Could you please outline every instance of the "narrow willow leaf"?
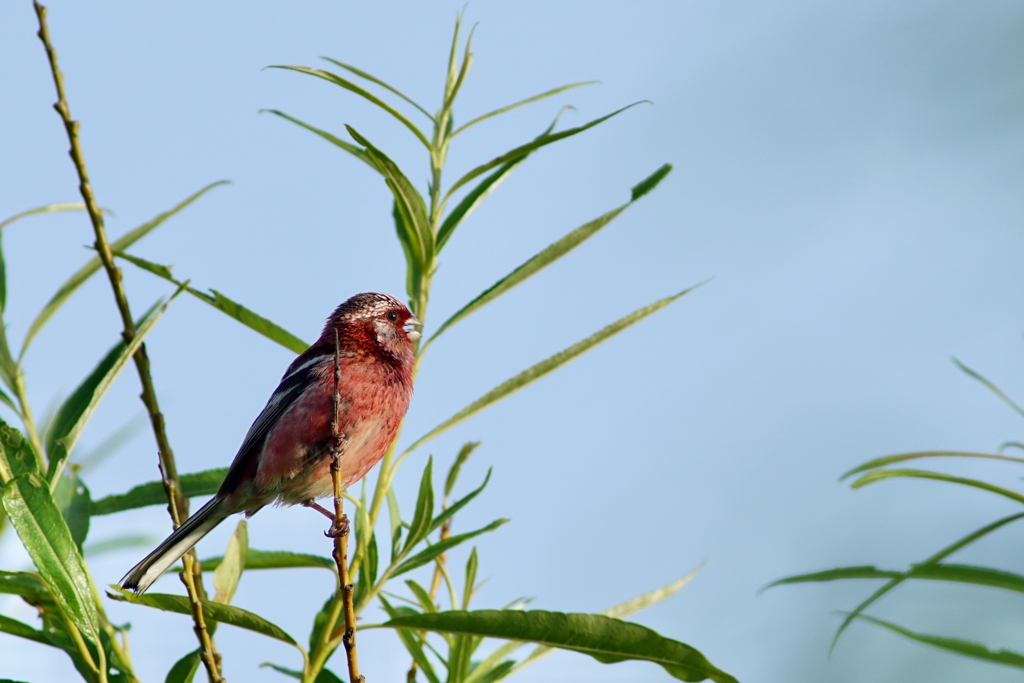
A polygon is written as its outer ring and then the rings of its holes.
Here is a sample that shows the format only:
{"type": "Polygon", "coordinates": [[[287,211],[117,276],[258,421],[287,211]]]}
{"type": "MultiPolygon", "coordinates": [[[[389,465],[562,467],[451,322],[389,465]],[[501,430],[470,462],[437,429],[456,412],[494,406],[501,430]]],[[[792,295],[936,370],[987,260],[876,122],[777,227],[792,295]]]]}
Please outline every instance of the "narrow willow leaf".
{"type": "Polygon", "coordinates": [[[49,589],[39,574],[31,572],[21,572],[0,570],[0,594],[17,595],[25,599],[32,604],[37,604],[52,599],[49,589]]]}
{"type": "MultiPolygon", "coordinates": [[[[1018,513],[997,520],[969,534],[931,556],[923,564],[935,564],[970,544],[1008,524],[1024,518],[1024,513],[1018,513]]],[[[847,615],[834,636],[830,648],[830,652],[834,649],[844,631],[863,611],[888,592],[894,589],[905,580],[904,576],[892,579],[859,604],[854,610],[847,615]]]]}
{"type": "MultiPolygon", "coordinates": [[[[298,568],[323,568],[335,571],[335,563],[332,558],[310,554],[287,551],[264,551],[251,548],[247,550],[244,568],[247,571],[271,569],[298,568]]],[[[202,571],[212,571],[218,568],[224,560],[223,555],[200,560],[202,571]]],[[[168,570],[168,573],[179,573],[181,569],[180,565],[168,570]]]]}
{"type": "Polygon", "coordinates": [[[825,582],[854,579],[901,579],[906,577],[903,572],[892,570],[882,570],[869,565],[838,568],[791,576],[773,581],[760,588],[758,594],[775,586],[815,582],[825,582]]]}
{"type": "Polygon", "coordinates": [[[449,655],[447,663],[449,676],[448,683],[462,683],[468,674],[471,663],[472,647],[473,636],[456,635],[452,646],[449,651],[449,655]]]}
{"type": "Polygon", "coordinates": [[[393,161],[361,135],[352,126],[346,125],[347,130],[354,140],[365,147],[367,152],[385,178],[393,195],[400,214],[408,230],[409,238],[414,249],[421,269],[428,267],[434,261],[434,237],[430,229],[426,206],[422,197],[412,184],[393,161]]]}
{"type": "Polygon", "coordinates": [[[405,450],[405,454],[411,452],[419,446],[487,407],[541,378],[618,333],[672,303],[705,283],[700,283],[677,294],[667,297],[635,311],[609,325],[592,335],[522,372],[498,386],[467,406],[420,438],[405,450]]]}
{"type": "Polygon", "coordinates": [[[987,387],[1003,400],[1018,413],[1024,416],[1024,410],[1019,406],[995,385],[975,371],[963,364],[956,358],[951,359],[961,370],[987,387]]]}
{"type": "Polygon", "coordinates": [[[452,133],[451,138],[457,135],[461,132],[487,119],[507,112],[522,106],[536,102],[569,90],[581,87],[599,83],[599,81],[586,81],[573,83],[550,90],[489,112],[475,118],[458,128],[452,133]]]}
{"type": "Polygon", "coordinates": [[[472,454],[480,445],[481,442],[468,442],[462,446],[455,460],[450,468],[445,482],[444,493],[444,498],[447,499],[450,495],[461,471],[462,467],[472,454]]]}
{"type": "Polygon", "coordinates": [[[631,201],[636,201],[651,191],[670,173],[673,168],[671,164],[665,163],[650,176],[639,183],[631,189],[631,201]]]}
{"type": "Polygon", "coordinates": [[[530,152],[563,139],[570,137],[589,129],[641,103],[636,102],[604,116],[593,120],[581,126],[545,136],[539,139],[515,148],[473,169],[461,177],[448,191],[445,196],[445,200],[467,183],[492,169],[530,152]]]}
{"type": "Polygon", "coordinates": [[[427,536],[430,531],[430,524],[433,517],[434,501],[432,481],[432,457],[429,457],[422,475],[414,514],[410,522],[409,534],[402,552],[407,552],[427,536]]]}
{"type": "Polygon", "coordinates": [[[59,202],[37,207],[21,212],[10,217],[0,222],[0,230],[2,230],[12,223],[20,219],[33,215],[56,212],[69,211],[82,211],[86,210],[85,204],[81,202],[59,202]]]}
{"type": "Polygon", "coordinates": [[[435,118],[425,109],[414,101],[392,86],[385,82],[353,66],[349,65],[328,57],[320,57],[354,74],[383,87],[412,105],[433,122],[435,118]]]}
{"type": "MultiPolygon", "coordinates": [[[[303,678],[302,672],[271,663],[267,662],[260,664],[260,668],[270,668],[289,677],[300,680],[303,678]]],[[[335,674],[326,668],[322,668],[315,679],[314,683],[343,683],[341,679],[335,674]]]]}
{"type": "MultiPolygon", "coordinates": [[[[31,324],[23,342],[18,359],[19,364],[32,340],[47,322],[75,291],[96,272],[101,268],[102,264],[98,256],[91,259],[62,285],[31,324]]],[[[158,215],[149,221],[132,230],[110,244],[111,251],[123,251],[199,198],[204,194],[215,187],[229,183],[229,181],[223,180],[208,185],[191,195],[171,209],[158,215]]]]}
{"type": "Polygon", "coordinates": [[[53,494],[55,503],[60,510],[74,541],[80,552],[89,530],[91,510],[91,499],[88,489],[75,472],[69,470],[67,474],[61,478],[56,489],[53,494]]]}
{"type": "Polygon", "coordinates": [[[120,343],[115,346],[63,404],[56,417],[48,439],[47,448],[50,462],[48,478],[53,486],[82,432],[117,377],[139,349],[147,336],[170,305],[182,291],[181,287],[165,302],[148,315],[141,326],[137,328],[134,337],[129,344],[120,343]]]}
{"type": "Polygon", "coordinates": [[[390,531],[391,543],[392,550],[391,555],[391,562],[394,562],[401,548],[402,521],[397,499],[391,487],[389,487],[386,494],[386,499],[388,507],[390,531]]]}
{"type": "Polygon", "coordinates": [[[431,545],[419,553],[406,560],[393,571],[391,576],[395,577],[429,563],[442,554],[466,541],[496,529],[510,520],[506,519],[499,519],[486,526],[471,532],[455,535],[431,545]]]}
{"type": "Polygon", "coordinates": [[[924,563],[913,565],[906,574],[907,578],[916,579],[945,581],[980,585],[1019,592],[1024,592],[1024,575],[999,570],[986,567],[948,563],[924,563]]]}
{"type": "Polygon", "coordinates": [[[636,187],[647,184],[647,189],[638,195],[634,187],[633,197],[630,201],[577,228],[564,236],[525,262],[479,295],[446,320],[431,337],[428,344],[450,327],[513,288],[577,247],[615,219],[634,202],[648,192],[670,172],[671,166],[666,164],[636,187]]]}
{"type": "MultiPolygon", "coordinates": [[[[202,600],[204,616],[209,620],[225,623],[279,640],[298,647],[296,641],[282,629],[262,617],[246,610],[222,603],[202,600]]],[[[155,593],[148,593],[136,596],[129,591],[124,591],[112,586],[118,592],[108,591],[106,595],[115,600],[150,607],[165,611],[187,615],[191,615],[189,599],[185,596],[155,593]]]]}
{"type": "Polygon", "coordinates": [[[334,607],[336,599],[339,599],[336,591],[332,589],[331,593],[324,603],[320,611],[315,615],[313,625],[309,638],[309,652],[315,652],[325,625],[334,607]]]}
{"type": "Polygon", "coordinates": [[[119,251],[115,255],[184,289],[192,295],[217,309],[264,336],[298,354],[306,350],[309,345],[288,331],[233,300],[216,290],[211,289],[209,294],[190,288],[186,282],[179,281],[172,276],[170,267],[154,263],[119,251]]]}
{"type": "Polygon", "coordinates": [[[928,645],[974,658],[1024,669],[1024,654],[1004,649],[993,651],[983,645],[962,640],[916,633],[892,623],[865,615],[859,615],[858,618],[880,626],[911,639],[928,645]]]}
{"type": "Polygon", "coordinates": [[[438,528],[446,521],[450,519],[484,490],[488,483],[493,468],[489,468],[484,481],[481,486],[474,490],[440,513],[431,523],[430,531],[432,532],[438,528]]]}
{"type": "Polygon", "coordinates": [[[188,653],[176,662],[168,673],[165,679],[165,683],[192,683],[192,682],[201,662],[201,654],[199,648],[188,653]]]}
{"type": "MultiPolygon", "coordinates": [[[[483,179],[461,199],[458,204],[445,218],[437,232],[437,252],[439,253],[459,225],[481,202],[505,180],[511,172],[529,157],[528,153],[511,160],[501,166],[493,173],[483,179]]],[[[558,121],[562,112],[560,111],[548,128],[536,139],[540,139],[551,133],[558,121]]],[[[446,202],[441,203],[442,208],[446,202]]]]}
{"type": "Polygon", "coordinates": [[[839,479],[839,482],[855,474],[900,462],[922,458],[943,457],[958,457],[982,459],[991,459],[1024,464],[1024,458],[1017,458],[1001,455],[970,452],[948,451],[924,451],[887,456],[875,459],[854,468],[843,474],[839,479]]]}
{"type": "Polygon", "coordinates": [[[415,581],[411,580],[406,580],[405,582],[421,607],[423,612],[434,613],[438,612],[438,609],[427,591],[415,581]]]}
{"type": "Polygon", "coordinates": [[[470,602],[476,588],[476,577],[479,563],[477,551],[475,546],[471,552],[466,564],[464,591],[462,606],[462,610],[468,610],[470,602]]]}
{"type": "Polygon", "coordinates": [[[0,614],[0,633],[6,633],[18,637],[41,643],[47,645],[54,646],[52,642],[47,638],[46,634],[28,625],[4,615],[0,614]]]}
{"type": "MultiPolygon", "coordinates": [[[[167,498],[161,481],[152,481],[134,487],[124,494],[109,495],[92,503],[92,516],[109,514],[153,505],[166,504],[167,498]]],[[[196,473],[185,474],[179,477],[182,492],[187,498],[216,494],[227,472],[227,468],[217,468],[196,473]]]]}
{"type": "Polygon", "coordinates": [[[988,491],[1003,496],[1020,503],[1024,503],[1024,494],[987,483],[983,481],[938,473],[930,471],[895,469],[893,470],[877,470],[864,475],[851,484],[851,488],[856,489],[878,481],[895,478],[916,478],[927,479],[959,484],[988,491]]]}
{"type": "Polygon", "coordinates": [[[93,597],[94,591],[83,560],[45,482],[35,474],[24,474],[6,483],[0,496],[4,508],[24,546],[62,610],[88,641],[99,644],[98,615],[93,597]]]}
{"type": "Polygon", "coordinates": [[[325,70],[299,66],[281,65],[276,65],[269,68],[284,69],[317,77],[337,85],[358,95],[387,112],[408,128],[424,145],[428,150],[432,149],[430,142],[418,128],[402,114],[382,100],[354,83],[336,74],[325,70]]]}
{"type": "Polygon", "coordinates": [[[274,114],[303,128],[317,135],[352,155],[376,171],[378,170],[376,166],[364,150],[341,139],[328,132],[315,127],[278,110],[270,109],[261,109],[260,113],[265,112],[274,114]]]}
{"type": "MultiPolygon", "coordinates": [[[[408,652],[430,683],[441,683],[424,651],[417,633],[411,630],[399,629],[396,632],[408,652]]],[[[400,616],[407,616],[415,610],[392,607],[383,595],[378,597],[384,609],[390,618],[394,619],[400,616]]]]}
{"type": "Polygon", "coordinates": [[[389,627],[402,629],[406,628],[534,642],[590,655],[602,663],[611,663],[629,660],[649,661],[661,665],[672,677],[687,681],[713,680],[719,683],[736,683],[736,679],[715,667],[697,650],[683,643],[666,638],[646,627],[599,615],[533,611],[480,610],[476,611],[458,611],[394,618],[384,624],[389,627]]]}
{"type": "Polygon", "coordinates": [[[0,401],[12,409],[16,415],[21,415],[21,411],[15,404],[11,397],[7,393],[0,389],[0,401]]]}
{"type": "MultiPolygon", "coordinates": [[[[703,562],[698,567],[678,580],[665,586],[609,608],[600,613],[606,616],[618,619],[623,619],[666,599],[676,593],[694,577],[703,566],[703,562]]],[[[537,647],[516,667],[516,671],[554,651],[552,647],[542,645],[537,647]]],[[[501,658],[510,653],[511,649],[508,653],[502,654],[501,658]]]]}
{"type": "Polygon", "coordinates": [[[247,524],[244,519],[239,521],[235,531],[229,540],[224,556],[214,571],[213,582],[216,591],[214,601],[225,604],[230,604],[242,574],[247,565],[248,545],[247,524]]]}

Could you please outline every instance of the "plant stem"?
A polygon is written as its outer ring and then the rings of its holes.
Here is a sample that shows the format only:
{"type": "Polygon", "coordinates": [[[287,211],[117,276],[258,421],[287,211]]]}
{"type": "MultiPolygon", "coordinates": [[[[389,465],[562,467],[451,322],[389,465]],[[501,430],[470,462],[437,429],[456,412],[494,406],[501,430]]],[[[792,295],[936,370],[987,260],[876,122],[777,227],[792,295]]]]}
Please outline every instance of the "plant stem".
{"type": "MultiPolygon", "coordinates": [[[[58,100],[54,106],[65,126],[70,146],[69,153],[74,163],[79,180],[79,187],[96,236],[94,245],[110,281],[116,304],[123,323],[122,337],[127,345],[135,338],[136,330],[122,281],[120,269],[115,265],[113,255],[106,235],[102,211],[94,197],[79,139],[79,124],[71,116],[64,89],[63,75],[58,65],[56,52],[51,43],[46,21],[47,9],[36,0],[32,0],[40,27],[37,35],[44,44],[56,88],[58,100]]],[[[141,345],[133,357],[142,387],[141,398],[148,412],[158,448],[158,455],[171,515],[175,528],[188,516],[188,501],[181,490],[173,454],[166,433],[164,419],[159,406],[150,371],[150,364],[145,345],[141,345]]],[[[193,616],[197,635],[206,631],[202,615],[202,582],[197,587],[194,578],[184,576],[191,569],[189,560],[197,564],[193,550],[185,557],[185,568],[182,579],[188,589],[190,602],[195,605],[193,616]]],[[[207,632],[207,639],[199,638],[209,678],[212,683],[222,682],[212,640],[207,632]]]]}
{"type": "Polygon", "coordinates": [[[29,403],[23,376],[20,367],[16,367],[14,377],[14,393],[21,409],[21,416],[40,471],[45,474],[48,466],[41,438],[37,430],[29,403]]]}

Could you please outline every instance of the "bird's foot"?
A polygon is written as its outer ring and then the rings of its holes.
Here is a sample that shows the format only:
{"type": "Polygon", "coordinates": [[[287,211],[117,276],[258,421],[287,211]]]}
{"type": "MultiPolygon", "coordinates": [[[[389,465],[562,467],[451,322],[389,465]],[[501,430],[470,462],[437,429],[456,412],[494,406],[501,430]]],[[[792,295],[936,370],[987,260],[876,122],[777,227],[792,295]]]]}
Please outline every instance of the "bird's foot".
{"type": "Polygon", "coordinates": [[[347,535],[349,532],[349,521],[347,515],[342,515],[340,519],[336,519],[328,530],[324,532],[326,537],[337,538],[347,535]]]}
{"type": "Polygon", "coordinates": [[[334,519],[334,514],[322,506],[316,503],[315,499],[311,499],[307,500],[302,503],[303,506],[307,507],[319,512],[328,518],[332,520],[334,519]]]}

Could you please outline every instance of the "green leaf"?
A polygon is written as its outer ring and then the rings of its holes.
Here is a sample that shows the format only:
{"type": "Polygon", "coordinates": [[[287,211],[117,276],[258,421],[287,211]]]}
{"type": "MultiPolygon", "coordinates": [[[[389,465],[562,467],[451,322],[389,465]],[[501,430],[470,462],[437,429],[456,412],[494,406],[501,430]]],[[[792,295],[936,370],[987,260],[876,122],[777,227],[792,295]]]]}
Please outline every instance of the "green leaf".
{"type": "Polygon", "coordinates": [[[89,530],[91,506],[91,499],[88,489],[75,472],[69,470],[69,475],[61,478],[54,493],[54,500],[67,524],[73,539],[80,552],[89,530]]]}
{"type": "Polygon", "coordinates": [[[411,580],[404,581],[415,597],[420,606],[424,612],[437,613],[438,609],[427,591],[415,581],[411,580]]]}
{"type": "Polygon", "coordinates": [[[410,227],[409,223],[403,216],[397,201],[394,201],[392,211],[393,220],[397,236],[407,264],[406,275],[406,291],[411,300],[417,300],[422,281],[422,250],[417,236],[414,229],[410,227]]]}
{"type": "Polygon", "coordinates": [[[631,202],[635,202],[640,198],[652,191],[672,170],[672,164],[666,163],[660,167],[650,176],[639,183],[631,189],[631,202]]]}
{"type": "Polygon", "coordinates": [[[308,344],[283,328],[224,295],[219,291],[211,289],[209,294],[195,290],[172,276],[170,267],[154,263],[118,250],[115,255],[184,289],[190,294],[226,314],[244,325],[296,353],[300,354],[308,348],[308,344]]]}
{"type": "Polygon", "coordinates": [[[983,453],[951,451],[926,451],[922,452],[915,452],[882,457],[870,461],[852,469],[843,474],[839,479],[839,482],[855,474],[900,462],[922,458],[943,457],[960,457],[980,459],[989,459],[1020,463],[1024,463],[1024,458],[1016,458],[1007,456],[983,453]]]}
{"type": "Polygon", "coordinates": [[[901,469],[874,471],[864,475],[851,484],[851,488],[857,489],[875,482],[895,478],[918,478],[949,482],[976,488],[998,494],[1020,503],[1024,503],[1024,495],[1017,492],[974,479],[953,476],[929,471],[901,469]]]}
{"type": "Polygon", "coordinates": [[[393,571],[391,576],[395,577],[429,563],[448,550],[468,540],[487,532],[493,531],[508,521],[508,519],[499,519],[486,526],[471,532],[452,536],[429,546],[419,553],[406,560],[393,571]]]}
{"type": "Polygon", "coordinates": [[[464,591],[462,609],[467,611],[471,600],[476,589],[476,578],[479,562],[476,547],[474,547],[471,552],[466,564],[464,591]]]}
{"type": "Polygon", "coordinates": [[[340,599],[337,592],[333,591],[327,599],[319,612],[315,615],[312,629],[309,638],[309,651],[314,652],[320,639],[325,625],[333,610],[335,604],[335,600],[340,599]]]}
{"type": "Polygon", "coordinates": [[[1004,649],[993,651],[983,645],[962,640],[916,633],[892,623],[861,614],[858,618],[880,626],[911,639],[931,646],[974,658],[1024,669],[1024,654],[1004,649]]]}
{"type": "Polygon", "coordinates": [[[1010,572],[1003,571],[986,567],[948,563],[923,563],[913,565],[906,574],[907,578],[946,581],[979,585],[1019,592],[1024,592],[1024,576],[1010,572]]]}
{"type": "Polygon", "coordinates": [[[81,202],[59,202],[27,210],[14,215],[0,222],[0,230],[2,230],[12,223],[22,218],[37,214],[67,211],[87,210],[85,204],[81,202]]]}
{"type": "Polygon", "coordinates": [[[471,492],[451,506],[442,511],[431,523],[430,531],[432,532],[438,528],[445,522],[450,519],[484,490],[488,483],[492,470],[490,467],[484,481],[481,486],[471,492]]]}
{"type": "MultiPolygon", "coordinates": [[[[212,601],[202,601],[204,615],[209,620],[225,623],[279,640],[298,647],[296,641],[282,629],[260,616],[237,607],[212,601]]],[[[148,593],[137,596],[130,592],[117,589],[117,592],[108,591],[108,596],[115,600],[141,605],[179,614],[191,615],[189,599],[185,596],[155,593],[148,593]]]]}
{"type": "Polygon", "coordinates": [[[987,387],[1003,400],[1020,415],[1024,416],[1024,410],[1019,406],[995,385],[991,382],[973,370],[963,364],[955,358],[951,359],[961,370],[987,387]]]}
{"type": "Polygon", "coordinates": [[[489,303],[560,258],[584,242],[626,210],[630,205],[649,191],[669,173],[671,166],[666,164],[648,178],[633,188],[633,198],[628,202],[575,229],[528,260],[468,303],[447,319],[429,339],[428,344],[453,325],[489,303]],[[646,184],[647,188],[641,193],[637,195],[637,188],[646,184]]]}
{"type": "Polygon", "coordinates": [[[368,73],[349,65],[328,57],[321,57],[321,58],[349,71],[386,89],[398,96],[416,108],[433,122],[434,117],[425,109],[414,101],[392,86],[368,73]]]}
{"type": "Polygon", "coordinates": [[[428,460],[422,475],[414,515],[410,523],[409,534],[405,543],[403,554],[411,549],[429,534],[431,521],[433,516],[434,500],[432,484],[432,455],[428,460]]]}
{"type": "Polygon", "coordinates": [[[19,621],[0,614],[0,632],[5,633],[51,646],[54,646],[47,637],[45,633],[19,621]]]}
{"type": "MultiPolygon", "coordinates": [[[[62,285],[31,324],[23,342],[18,359],[19,364],[32,340],[53,315],[79,287],[101,268],[101,262],[98,256],[91,259],[62,285]]],[[[208,191],[217,186],[226,184],[230,181],[222,180],[208,185],[190,196],[168,211],[162,213],[116,240],[110,244],[112,251],[123,251],[189,205],[208,191]]]]}
{"type": "Polygon", "coordinates": [[[435,250],[434,237],[431,232],[424,200],[412,184],[393,161],[350,126],[346,125],[347,130],[354,140],[365,147],[367,152],[385,178],[394,197],[397,208],[407,232],[407,237],[421,270],[425,269],[433,264],[435,250]]]}
{"type": "MultiPolygon", "coordinates": [[[[431,663],[424,652],[419,635],[414,631],[398,629],[397,634],[411,656],[430,683],[441,683],[431,663]]],[[[389,617],[393,619],[401,615],[406,616],[411,609],[405,610],[393,608],[383,595],[377,595],[389,617]]]]}
{"type": "Polygon", "coordinates": [[[827,582],[839,580],[858,579],[901,579],[906,577],[903,572],[892,570],[881,570],[874,566],[864,565],[837,568],[833,569],[791,576],[773,581],[759,589],[758,594],[775,586],[814,582],[827,582]]]}
{"type": "Polygon", "coordinates": [[[386,622],[385,626],[402,629],[406,628],[534,642],[589,655],[604,663],[636,660],[657,663],[675,678],[688,681],[714,680],[719,683],[735,683],[736,679],[713,666],[701,653],[686,644],[666,638],[646,627],[600,615],[534,611],[480,610],[476,611],[456,611],[400,617],[386,622]]]}
{"type": "Polygon", "coordinates": [[[21,475],[5,484],[0,496],[4,508],[24,546],[65,615],[81,632],[83,636],[94,644],[99,644],[98,615],[93,597],[95,593],[82,558],[45,482],[38,476],[30,473],[21,475]]]}
{"type": "Polygon", "coordinates": [[[239,522],[233,535],[229,540],[223,559],[214,570],[213,582],[216,591],[214,601],[225,604],[229,604],[234,594],[241,576],[246,567],[247,562],[248,546],[247,524],[244,519],[239,522]]]}
{"type": "Polygon", "coordinates": [[[389,520],[392,550],[391,553],[391,562],[394,562],[401,549],[402,522],[397,499],[391,487],[389,487],[386,494],[386,499],[388,506],[389,520]]]}
{"type": "Polygon", "coordinates": [[[467,442],[461,448],[455,460],[450,468],[445,482],[444,495],[446,499],[450,496],[459,475],[462,467],[472,454],[480,445],[481,442],[467,442]]]}
{"type": "Polygon", "coordinates": [[[328,132],[315,127],[278,110],[270,109],[260,109],[260,113],[265,112],[274,114],[299,126],[315,134],[337,146],[360,160],[376,171],[378,170],[369,156],[364,150],[341,139],[328,132]]]}
{"type": "Polygon", "coordinates": [[[39,473],[36,459],[30,444],[19,431],[8,426],[0,420],[0,483],[4,484],[19,475],[31,473],[39,473]]]}
{"type": "MultiPolygon", "coordinates": [[[[1018,520],[1024,518],[1024,513],[1018,513],[997,520],[969,534],[931,556],[923,564],[931,564],[938,563],[942,560],[977,540],[1008,524],[1018,520]]],[[[834,636],[830,649],[833,650],[839,639],[847,627],[868,607],[888,592],[895,588],[905,580],[905,575],[892,579],[877,590],[848,614],[834,636]]]]}
{"type": "MultiPolygon", "coordinates": [[[[270,668],[287,676],[300,680],[302,679],[302,672],[271,663],[268,662],[260,664],[260,668],[270,668]]],[[[315,683],[343,683],[338,676],[326,668],[322,668],[315,679],[315,683]]]]}
{"type": "Polygon", "coordinates": [[[146,316],[142,325],[137,328],[134,338],[126,345],[123,341],[113,347],[90,374],[65,401],[58,412],[47,439],[47,450],[49,458],[49,469],[48,478],[53,485],[79,438],[95,411],[115,380],[140,347],[149,333],[181,291],[180,287],[169,299],[146,316]]]}
{"type": "MultiPolygon", "coordinates": [[[[162,481],[152,481],[134,487],[124,494],[109,495],[92,503],[92,516],[104,515],[154,505],[167,503],[162,481]]],[[[187,498],[216,494],[229,468],[217,468],[196,473],[185,474],[179,477],[182,492],[187,498]]]]}
{"type": "Polygon", "coordinates": [[[607,326],[594,334],[522,372],[501,384],[470,404],[417,440],[403,454],[407,454],[430,439],[440,434],[487,407],[541,378],[618,333],[672,303],[701,285],[701,283],[681,292],[653,303],[637,310],[607,326]]]}
{"type": "Polygon", "coordinates": [[[573,136],[597,125],[641,103],[636,102],[578,127],[547,135],[515,148],[473,169],[460,178],[447,192],[445,200],[460,188],[475,178],[511,160],[562,139],[573,136]]]}
{"type": "Polygon", "coordinates": [[[185,655],[174,664],[165,679],[165,683],[192,683],[192,682],[201,662],[201,654],[198,648],[185,655]]]}
{"type": "MultiPolygon", "coordinates": [[[[249,548],[247,552],[244,568],[246,571],[270,569],[295,568],[323,568],[334,570],[336,565],[333,559],[326,557],[309,554],[286,551],[264,551],[249,548]]],[[[202,571],[212,571],[219,567],[223,560],[223,556],[217,556],[201,560],[202,571]]],[[[168,573],[181,572],[181,566],[168,570],[168,573]]]]}
{"type": "Polygon", "coordinates": [[[28,572],[20,572],[0,570],[0,594],[17,595],[34,605],[52,599],[49,589],[39,574],[28,572]]]}
{"type": "Polygon", "coordinates": [[[599,81],[587,81],[568,84],[519,101],[492,111],[471,120],[454,131],[451,136],[452,137],[469,128],[487,119],[507,112],[517,108],[555,95],[576,88],[599,83],[599,81]]]}
{"type": "Polygon", "coordinates": [[[432,149],[429,141],[423,133],[410,121],[402,114],[379,98],[352,82],[336,74],[325,70],[299,66],[281,65],[274,65],[269,68],[289,70],[317,77],[339,86],[360,96],[384,110],[406,126],[424,145],[428,150],[432,149]]]}

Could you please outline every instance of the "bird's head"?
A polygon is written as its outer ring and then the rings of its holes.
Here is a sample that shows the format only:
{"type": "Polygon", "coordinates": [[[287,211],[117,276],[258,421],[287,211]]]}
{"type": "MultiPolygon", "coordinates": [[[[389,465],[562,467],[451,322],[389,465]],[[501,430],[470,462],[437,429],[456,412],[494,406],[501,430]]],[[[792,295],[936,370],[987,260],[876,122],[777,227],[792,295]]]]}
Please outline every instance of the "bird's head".
{"type": "Polygon", "coordinates": [[[337,328],[340,334],[349,342],[361,340],[392,356],[404,359],[411,356],[414,342],[422,336],[418,329],[422,324],[403,303],[391,295],[378,293],[361,293],[352,297],[340,305],[330,317],[324,331],[324,340],[332,343],[333,330],[337,328]]]}

